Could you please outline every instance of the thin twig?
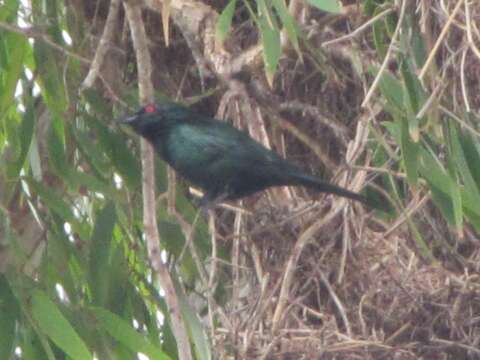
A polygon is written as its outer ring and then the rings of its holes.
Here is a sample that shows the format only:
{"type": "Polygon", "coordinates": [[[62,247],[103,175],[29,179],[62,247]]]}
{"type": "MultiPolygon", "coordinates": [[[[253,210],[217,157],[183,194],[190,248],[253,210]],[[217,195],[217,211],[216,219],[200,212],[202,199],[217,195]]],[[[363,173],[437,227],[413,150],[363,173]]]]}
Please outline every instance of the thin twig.
{"type": "Polygon", "coordinates": [[[332,40],[326,41],[320,45],[324,47],[328,46],[347,40],[351,39],[360,34],[370,26],[379,20],[393,12],[393,8],[388,8],[367,21],[356,29],[350,33],[332,40]]]}
{"type": "Polygon", "coordinates": [[[216,275],[217,267],[217,243],[216,236],[215,219],[215,215],[214,210],[209,210],[208,213],[209,217],[208,224],[211,240],[211,257],[208,282],[208,287],[207,291],[209,295],[208,296],[208,313],[210,324],[211,336],[212,342],[212,346],[215,347],[215,325],[213,313],[213,307],[214,305],[212,301],[215,288],[216,275]]]}
{"type": "Polygon", "coordinates": [[[91,60],[73,52],[66,49],[52,40],[46,35],[37,31],[34,27],[27,28],[23,28],[17,27],[7,23],[0,21],[0,28],[8,31],[23,35],[28,38],[31,38],[40,40],[49,46],[53,48],[61,53],[66,56],[74,58],[84,64],[89,65],[91,64],[91,60]]]}
{"type": "Polygon", "coordinates": [[[425,102],[422,107],[415,116],[418,120],[422,118],[427,112],[435,102],[435,101],[439,99],[442,92],[444,88],[445,87],[440,84],[438,84],[431,93],[429,97],[425,102]]]}
{"type": "Polygon", "coordinates": [[[232,294],[232,304],[238,304],[239,299],[240,277],[239,269],[240,261],[240,243],[241,237],[240,235],[243,222],[242,212],[236,212],[234,222],[234,233],[235,235],[233,240],[232,253],[231,257],[232,259],[232,269],[233,273],[232,275],[233,279],[232,294]]]}
{"type": "Polygon", "coordinates": [[[480,351],[478,348],[456,341],[452,341],[444,339],[437,338],[433,338],[429,341],[439,344],[440,344],[451,347],[455,347],[463,349],[475,354],[480,355],[480,351]]]}
{"type": "Polygon", "coordinates": [[[347,138],[349,133],[349,128],[339,121],[322,113],[318,107],[313,105],[296,100],[285,102],[280,104],[278,108],[282,111],[297,111],[311,115],[317,121],[323,125],[331,129],[334,134],[345,144],[345,138],[347,138]]]}
{"type": "Polygon", "coordinates": [[[324,274],[321,270],[318,270],[320,274],[321,279],[328,291],[330,296],[335,304],[340,314],[344,324],[346,330],[349,337],[352,337],[352,332],[350,323],[346,314],[346,313],[345,309],[343,305],[330,284],[330,283],[324,274]]]}
{"type": "Polygon", "coordinates": [[[472,51],[477,57],[480,61],[480,50],[475,44],[472,33],[472,28],[474,25],[471,19],[470,8],[469,1],[464,1],[465,5],[465,16],[467,35],[468,43],[472,51]]]}
{"type": "Polygon", "coordinates": [[[386,238],[394,231],[406,221],[410,218],[411,218],[413,214],[421,209],[426,203],[430,198],[430,195],[426,195],[421,199],[406,210],[395,222],[388,230],[384,232],[383,236],[386,238]]]}
{"type": "Polygon", "coordinates": [[[324,165],[326,169],[332,169],[336,167],[336,165],[332,159],[329,156],[326,149],[324,147],[319,141],[315,141],[308,135],[302,131],[294,125],[280,117],[275,116],[275,123],[283,130],[287,131],[300,141],[311,149],[324,165]]]}
{"type": "Polygon", "coordinates": [[[120,5],[120,0],[111,0],[110,6],[107,18],[105,24],[103,33],[98,45],[95,55],[90,67],[89,71],[82,84],[80,89],[90,88],[94,83],[99,73],[105,57],[109,48],[109,44],[112,42],[115,28],[116,28],[120,5]]]}
{"type": "Polygon", "coordinates": [[[347,260],[347,255],[349,246],[350,238],[350,228],[348,222],[348,207],[344,207],[343,213],[342,218],[343,216],[343,224],[342,231],[343,229],[342,242],[342,247],[339,267],[337,279],[337,284],[341,284],[345,273],[345,269],[347,260]]]}
{"type": "Polygon", "coordinates": [[[474,128],[451,111],[443,106],[439,105],[439,109],[450,117],[457,122],[464,128],[470,132],[477,137],[480,137],[480,132],[474,128]]]}
{"type": "Polygon", "coordinates": [[[304,248],[312,239],[315,234],[326,224],[330,222],[334,218],[341,212],[347,201],[343,199],[339,202],[343,203],[343,206],[338,206],[333,209],[324,217],[312,225],[300,236],[293,249],[288,261],[284,272],[282,284],[277,304],[272,321],[272,328],[273,332],[277,331],[281,325],[281,321],[285,313],[285,308],[289,300],[290,289],[297,263],[304,248]]]}
{"type": "Polygon", "coordinates": [[[460,75],[462,94],[465,106],[465,109],[467,113],[471,113],[471,109],[470,104],[468,98],[468,92],[465,79],[465,65],[466,57],[469,48],[468,47],[463,50],[461,59],[460,68],[460,75]]]}
{"type": "Polygon", "coordinates": [[[430,65],[433,61],[438,50],[443,41],[444,38],[448,31],[448,30],[461,6],[463,4],[463,0],[459,0],[457,4],[438,37],[436,42],[426,61],[421,70],[419,74],[419,79],[422,81],[430,65]]]}
{"type": "MultiPolygon", "coordinates": [[[[218,306],[213,296],[213,292],[208,288],[208,283],[209,279],[206,272],[204,267],[200,256],[197,251],[195,246],[194,241],[192,241],[193,236],[189,235],[192,234],[194,225],[190,225],[177,211],[173,215],[177,220],[180,225],[187,240],[187,245],[198,271],[200,279],[207,293],[207,301],[214,306],[220,317],[223,326],[231,330],[232,326],[231,322],[221,307],[218,306]]],[[[199,215],[200,212],[196,214],[199,215]]],[[[219,261],[218,259],[215,261],[219,261]]]]}

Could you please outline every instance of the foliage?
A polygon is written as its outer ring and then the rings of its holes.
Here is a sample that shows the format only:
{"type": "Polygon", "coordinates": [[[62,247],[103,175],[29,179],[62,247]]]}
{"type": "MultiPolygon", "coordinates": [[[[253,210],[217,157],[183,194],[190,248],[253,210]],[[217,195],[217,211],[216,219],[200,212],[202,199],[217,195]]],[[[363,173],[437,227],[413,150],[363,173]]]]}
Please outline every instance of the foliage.
{"type": "MultiPolygon", "coordinates": [[[[307,164],[348,163],[368,173],[368,194],[392,205],[387,212],[365,215],[365,211],[346,207],[333,215],[325,204],[307,205],[319,196],[305,192],[273,192],[244,201],[244,210],[217,209],[216,232],[209,232],[207,222],[188,198],[181,179],[173,180],[162,162],[156,162],[157,214],[164,258],[172,274],[196,359],[237,355],[251,358],[284,353],[318,354],[318,348],[325,349],[325,358],[384,356],[394,350],[401,355],[439,357],[432,343],[408,340],[428,333],[433,344],[457,358],[477,355],[478,326],[463,319],[478,319],[479,279],[468,274],[478,271],[480,216],[480,153],[478,123],[478,83],[464,73],[478,74],[477,40],[461,44],[471,26],[468,19],[480,16],[480,7],[472,3],[464,27],[433,18],[421,5],[432,26],[423,28],[420,16],[413,8],[395,8],[392,1],[365,0],[348,15],[338,15],[342,8],[337,0],[308,0],[310,23],[301,23],[291,12],[291,2],[276,0],[209,2],[218,15],[214,28],[218,45],[236,41],[238,47],[259,43],[263,54],[246,67],[252,78],[265,76],[263,95],[251,100],[253,111],[245,111],[245,103],[203,85],[225,86],[203,76],[190,44],[176,28],[167,49],[160,34],[160,14],[144,13],[156,67],[153,77],[159,97],[182,97],[211,114],[222,108],[237,123],[253,131],[266,118],[263,135],[278,151],[307,164]],[[350,151],[356,128],[365,123],[370,135],[352,158],[350,151]],[[339,39],[350,27],[376,19],[358,35],[329,45],[328,33],[339,39]],[[289,275],[295,281],[287,290],[289,305],[281,311],[278,299],[289,275]],[[369,114],[365,119],[360,104],[371,85],[377,96],[363,104],[369,114]],[[306,207],[284,209],[274,199],[283,198],[306,207]],[[293,275],[285,270],[292,259],[298,262],[293,275]],[[297,254],[295,245],[307,237],[305,248],[297,254]],[[449,31],[444,39],[438,37],[444,26],[449,31]],[[269,103],[265,98],[281,99],[281,103],[269,103]],[[310,342],[297,337],[303,330],[310,342]],[[319,223],[325,218],[333,219],[329,224],[319,223]],[[434,54],[433,40],[440,46],[434,54]]],[[[150,269],[142,227],[141,164],[137,139],[114,120],[138,104],[136,67],[127,30],[118,31],[95,87],[84,89],[81,84],[87,73],[108,12],[109,1],[64,2],[53,0],[30,1],[7,0],[0,3],[0,358],[47,359],[133,359],[141,353],[152,359],[175,359],[178,353],[161,286],[150,269]]]]}

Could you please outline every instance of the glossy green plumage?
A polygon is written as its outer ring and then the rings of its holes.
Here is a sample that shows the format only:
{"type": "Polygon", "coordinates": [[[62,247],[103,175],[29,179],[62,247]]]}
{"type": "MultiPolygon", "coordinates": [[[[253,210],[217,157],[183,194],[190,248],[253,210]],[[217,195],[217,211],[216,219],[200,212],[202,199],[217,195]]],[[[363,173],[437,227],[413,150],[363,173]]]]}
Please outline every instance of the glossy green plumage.
{"type": "Polygon", "coordinates": [[[310,187],[322,192],[332,193],[359,201],[364,201],[363,196],[324,182],[320,179],[303,171],[252,139],[245,133],[224,122],[203,116],[177,104],[169,103],[155,106],[150,114],[143,108],[133,116],[125,120],[135,131],[152,143],[160,156],[180,174],[205,192],[204,204],[220,198],[233,200],[243,197],[272,186],[290,185],[310,187]]]}

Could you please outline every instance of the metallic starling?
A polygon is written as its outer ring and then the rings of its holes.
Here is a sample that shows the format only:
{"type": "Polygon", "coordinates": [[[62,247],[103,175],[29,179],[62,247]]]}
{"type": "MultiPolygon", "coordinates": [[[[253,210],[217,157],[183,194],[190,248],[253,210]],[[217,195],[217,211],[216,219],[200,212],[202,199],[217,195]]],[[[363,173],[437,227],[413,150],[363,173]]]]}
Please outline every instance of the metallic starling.
{"type": "Polygon", "coordinates": [[[179,174],[204,191],[204,196],[201,201],[202,206],[207,207],[224,200],[235,200],[274,186],[303,186],[314,189],[320,192],[329,193],[366,203],[364,196],[326,182],[292,164],[254,140],[246,133],[235,128],[227,123],[199,114],[182,105],[171,103],[151,104],[142,108],[132,116],[121,121],[131,126],[135,132],[142,136],[152,144],[159,155],[179,174]]]}

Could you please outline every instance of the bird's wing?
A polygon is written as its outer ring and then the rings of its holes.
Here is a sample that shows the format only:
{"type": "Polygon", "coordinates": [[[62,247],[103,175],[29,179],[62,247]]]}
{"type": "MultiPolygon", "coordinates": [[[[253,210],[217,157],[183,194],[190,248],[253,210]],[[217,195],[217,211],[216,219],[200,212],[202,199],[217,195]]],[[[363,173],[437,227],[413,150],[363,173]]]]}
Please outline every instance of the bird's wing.
{"type": "Polygon", "coordinates": [[[169,136],[171,140],[167,150],[166,159],[177,171],[194,182],[202,185],[212,180],[212,176],[221,175],[227,183],[229,178],[241,176],[245,172],[251,171],[252,167],[263,168],[271,162],[281,161],[278,155],[268,150],[244,133],[226,124],[216,122],[206,123],[201,122],[194,124],[190,123],[176,127],[169,136]]]}
{"type": "Polygon", "coordinates": [[[270,162],[283,161],[276,153],[269,150],[259,143],[255,141],[244,132],[223,123],[215,122],[215,126],[208,125],[199,127],[198,135],[196,141],[198,146],[198,150],[212,161],[234,161],[237,168],[240,165],[251,166],[253,161],[257,166],[261,164],[265,165],[270,162]]]}
{"type": "Polygon", "coordinates": [[[180,161],[187,161],[190,159],[196,163],[211,162],[217,160],[226,154],[231,152],[236,142],[231,133],[220,132],[216,127],[200,126],[182,125],[175,129],[174,133],[171,135],[173,142],[175,148],[170,148],[174,156],[179,158],[180,161]]]}

